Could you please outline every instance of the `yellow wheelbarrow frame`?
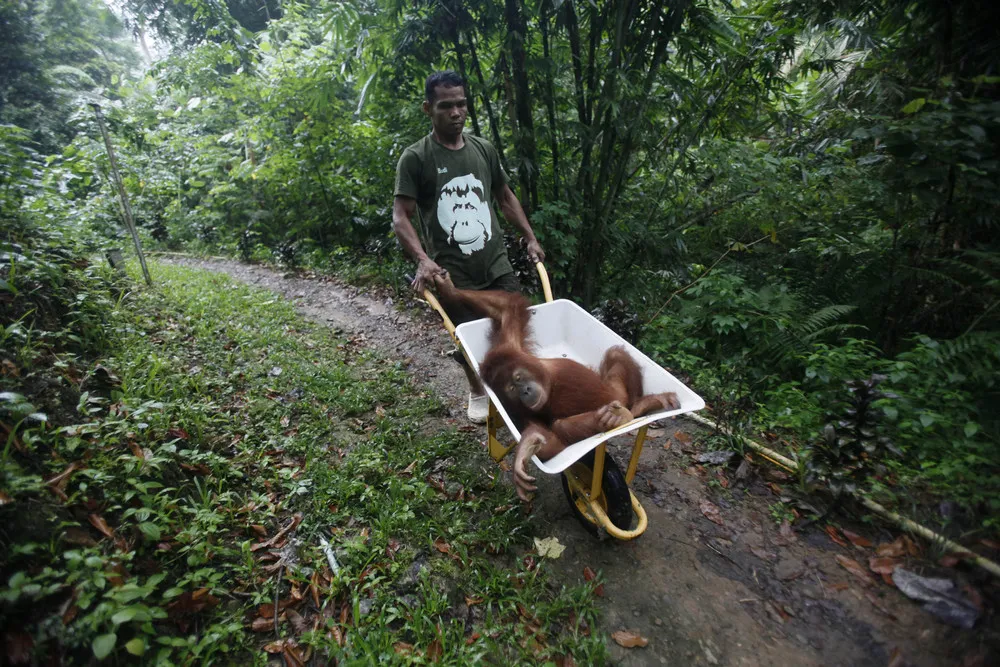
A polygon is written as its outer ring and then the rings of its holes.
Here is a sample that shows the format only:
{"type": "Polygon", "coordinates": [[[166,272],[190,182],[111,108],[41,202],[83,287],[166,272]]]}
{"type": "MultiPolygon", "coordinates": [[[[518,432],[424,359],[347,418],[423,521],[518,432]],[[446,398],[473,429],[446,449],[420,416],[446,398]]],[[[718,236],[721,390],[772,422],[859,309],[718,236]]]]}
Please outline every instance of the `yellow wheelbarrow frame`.
{"type": "MultiPolygon", "coordinates": [[[[646,512],[639,501],[629,487],[631,506],[637,520],[636,527],[631,530],[624,530],[614,525],[607,514],[607,499],[602,489],[606,451],[606,442],[601,442],[594,450],[594,463],[592,468],[581,462],[577,462],[562,472],[579,515],[596,527],[604,529],[608,535],[620,540],[631,540],[644,533],[648,524],[646,512]]],[[[488,450],[490,456],[498,463],[516,447],[517,441],[505,446],[497,437],[498,426],[503,422],[496,407],[490,398],[487,418],[488,450]]],[[[422,296],[441,317],[445,327],[455,344],[465,357],[470,369],[474,367],[456,334],[456,328],[434,294],[425,289],[422,296]]],[[[640,456],[645,442],[648,425],[643,425],[637,431],[625,477],[626,485],[630,487],[636,473],[640,456]]],[[[546,269],[539,261],[535,266],[538,272],[546,303],[553,301],[550,283],[546,269]]],[[[612,429],[608,434],[626,430],[633,421],[612,429]]]]}

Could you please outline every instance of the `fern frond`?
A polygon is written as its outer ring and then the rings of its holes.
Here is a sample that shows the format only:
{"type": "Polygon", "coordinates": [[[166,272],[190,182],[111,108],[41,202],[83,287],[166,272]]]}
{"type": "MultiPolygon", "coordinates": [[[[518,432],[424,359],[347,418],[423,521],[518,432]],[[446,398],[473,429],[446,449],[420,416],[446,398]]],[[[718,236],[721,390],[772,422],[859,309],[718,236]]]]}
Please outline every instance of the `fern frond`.
{"type": "Polygon", "coordinates": [[[1000,367],[1000,332],[993,331],[969,332],[956,338],[939,342],[934,360],[935,365],[939,367],[947,367],[972,377],[985,378],[995,378],[1000,367]]]}
{"type": "Polygon", "coordinates": [[[937,282],[948,283],[958,288],[966,288],[968,284],[948,273],[938,270],[920,267],[912,267],[903,267],[900,273],[905,274],[922,277],[926,279],[930,279],[937,282]]]}
{"type": "Polygon", "coordinates": [[[960,260],[949,258],[939,258],[937,261],[938,264],[951,268],[970,277],[976,277],[988,283],[996,280],[996,277],[988,271],[978,266],[960,260]]]}
{"type": "Polygon", "coordinates": [[[866,330],[865,326],[858,324],[842,323],[827,326],[805,335],[801,339],[803,343],[810,343],[828,336],[834,336],[843,337],[850,333],[860,330],[866,330]]]}
{"type": "Polygon", "coordinates": [[[855,310],[857,306],[849,305],[831,305],[820,309],[807,317],[795,328],[796,333],[801,336],[805,336],[813,333],[829,325],[836,320],[845,316],[855,310]]]}

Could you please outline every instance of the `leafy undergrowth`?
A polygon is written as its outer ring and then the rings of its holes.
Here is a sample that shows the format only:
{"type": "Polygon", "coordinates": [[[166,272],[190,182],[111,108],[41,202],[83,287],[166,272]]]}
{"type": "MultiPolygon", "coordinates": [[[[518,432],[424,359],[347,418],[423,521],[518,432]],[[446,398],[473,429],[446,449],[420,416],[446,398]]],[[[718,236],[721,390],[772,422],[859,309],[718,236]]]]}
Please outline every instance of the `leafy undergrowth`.
{"type": "Polygon", "coordinates": [[[372,355],[297,317],[287,303],[218,276],[153,264],[154,288],[130,287],[105,313],[106,335],[101,354],[87,360],[53,344],[27,353],[30,341],[3,347],[5,405],[0,423],[8,433],[0,500],[3,648],[10,663],[50,659],[81,662],[96,658],[198,665],[242,661],[265,665],[268,653],[282,655],[286,664],[370,664],[377,661],[514,664],[569,661],[597,664],[606,658],[603,640],[589,633],[596,614],[591,585],[558,590],[550,583],[543,560],[529,554],[531,524],[520,515],[510,487],[494,479],[492,464],[472,437],[439,427],[439,402],[416,389],[400,365],[372,355]],[[44,410],[48,419],[16,418],[44,410]]]}

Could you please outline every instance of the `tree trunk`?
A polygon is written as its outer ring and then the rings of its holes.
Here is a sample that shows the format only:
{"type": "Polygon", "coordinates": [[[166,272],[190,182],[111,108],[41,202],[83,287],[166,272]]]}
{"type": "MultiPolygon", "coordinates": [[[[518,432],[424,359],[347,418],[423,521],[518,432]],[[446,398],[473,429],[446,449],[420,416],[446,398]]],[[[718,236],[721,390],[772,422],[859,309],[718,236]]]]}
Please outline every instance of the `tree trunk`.
{"type": "Polygon", "coordinates": [[[469,86],[469,80],[467,74],[459,32],[456,30],[453,36],[453,42],[459,67],[459,72],[466,84],[467,106],[470,117],[473,125],[473,129],[476,136],[481,136],[481,132],[479,124],[474,101],[474,97],[469,86]]]}
{"type": "Polygon", "coordinates": [[[522,203],[529,212],[537,208],[537,184],[538,164],[531,107],[531,99],[527,71],[525,45],[527,29],[520,0],[505,0],[505,15],[507,23],[510,58],[514,88],[514,98],[517,121],[515,142],[523,168],[528,198],[526,203],[522,197],[522,203]]]}
{"type": "Polygon", "coordinates": [[[490,99],[488,92],[488,87],[485,80],[475,46],[475,42],[471,33],[468,37],[469,50],[473,68],[476,72],[478,78],[483,92],[483,100],[487,113],[494,145],[499,155],[501,163],[506,172],[508,169],[506,162],[504,145],[499,132],[499,124],[496,118],[490,99]]]}
{"type": "MultiPolygon", "coordinates": [[[[544,88],[546,95],[546,106],[548,119],[550,139],[550,147],[552,158],[552,192],[553,200],[559,200],[561,191],[557,125],[555,111],[555,93],[553,83],[554,76],[550,73],[545,77],[546,83],[544,88]]],[[[550,55],[549,21],[551,4],[547,0],[542,7],[541,27],[543,44],[543,51],[546,67],[555,68],[550,55]]]]}

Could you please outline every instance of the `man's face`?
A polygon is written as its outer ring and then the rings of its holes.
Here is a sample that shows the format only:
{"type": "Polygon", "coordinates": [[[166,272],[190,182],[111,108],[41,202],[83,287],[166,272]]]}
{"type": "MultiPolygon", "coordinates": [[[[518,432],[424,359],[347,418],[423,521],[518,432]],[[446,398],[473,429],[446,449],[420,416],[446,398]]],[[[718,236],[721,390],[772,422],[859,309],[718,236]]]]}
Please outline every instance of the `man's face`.
{"type": "Polygon", "coordinates": [[[437,134],[446,138],[454,138],[462,133],[467,115],[466,96],[461,86],[449,87],[439,86],[434,89],[435,93],[433,102],[424,101],[424,110],[431,118],[433,127],[437,134]]]}

